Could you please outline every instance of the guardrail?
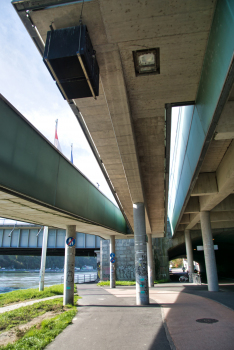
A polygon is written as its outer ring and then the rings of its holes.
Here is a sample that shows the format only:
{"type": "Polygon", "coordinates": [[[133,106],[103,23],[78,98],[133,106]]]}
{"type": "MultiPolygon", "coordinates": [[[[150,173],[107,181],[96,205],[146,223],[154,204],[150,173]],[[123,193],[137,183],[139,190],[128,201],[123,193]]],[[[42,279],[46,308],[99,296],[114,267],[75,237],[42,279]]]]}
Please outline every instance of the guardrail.
{"type": "MultiPolygon", "coordinates": [[[[85,283],[94,282],[96,281],[98,277],[98,273],[96,271],[95,273],[85,274],[75,274],[74,279],[75,284],[80,284],[85,283]]],[[[65,282],[64,281],[64,276],[61,276],[61,283],[65,282]]]]}

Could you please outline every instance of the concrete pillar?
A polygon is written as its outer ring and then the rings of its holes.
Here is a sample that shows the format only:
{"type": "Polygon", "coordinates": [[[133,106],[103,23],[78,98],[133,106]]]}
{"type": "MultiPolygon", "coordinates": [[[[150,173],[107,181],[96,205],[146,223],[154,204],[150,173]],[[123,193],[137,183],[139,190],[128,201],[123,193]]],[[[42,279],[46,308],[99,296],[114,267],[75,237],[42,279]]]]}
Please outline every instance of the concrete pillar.
{"type": "Polygon", "coordinates": [[[95,250],[94,253],[96,254],[97,262],[97,278],[100,279],[100,250],[95,250]]]}
{"type": "Polygon", "coordinates": [[[189,273],[194,273],[193,256],[193,251],[191,237],[190,230],[185,230],[185,236],[186,252],[187,256],[188,268],[189,273]]]}
{"type": "Polygon", "coordinates": [[[152,241],[152,234],[148,234],[147,252],[148,264],[148,286],[150,287],[154,287],[154,276],[153,271],[154,269],[153,264],[153,258],[152,241]]]}
{"type": "Polygon", "coordinates": [[[48,233],[48,227],[46,226],[44,226],[43,235],[42,249],[41,262],[40,272],[39,281],[39,291],[43,291],[44,289],[44,279],[45,273],[46,257],[47,251],[48,233]]]}
{"type": "Polygon", "coordinates": [[[210,219],[210,213],[206,211],[200,213],[200,217],[202,233],[204,251],[205,259],[206,271],[208,283],[208,290],[211,291],[218,291],[219,289],[218,283],[218,279],[216,263],[214,248],[213,239],[211,228],[210,219]]]}
{"type": "Polygon", "coordinates": [[[65,247],[65,254],[64,275],[64,286],[63,305],[72,304],[73,306],[74,302],[74,280],[75,258],[75,251],[76,247],[75,243],[76,233],[76,226],[74,225],[69,225],[66,230],[65,247]]]}
{"type": "Polygon", "coordinates": [[[115,236],[110,236],[110,288],[115,288],[115,259],[116,261],[115,252],[115,236]]]}
{"type": "Polygon", "coordinates": [[[135,264],[136,286],[136,305],[148,305],[149,303],[148,275],[147,266],[147,257],[146,238],[145,215],[145,210],[144,203],[136,203],[133,205],[134,227],[135,249],[135,264]]]}

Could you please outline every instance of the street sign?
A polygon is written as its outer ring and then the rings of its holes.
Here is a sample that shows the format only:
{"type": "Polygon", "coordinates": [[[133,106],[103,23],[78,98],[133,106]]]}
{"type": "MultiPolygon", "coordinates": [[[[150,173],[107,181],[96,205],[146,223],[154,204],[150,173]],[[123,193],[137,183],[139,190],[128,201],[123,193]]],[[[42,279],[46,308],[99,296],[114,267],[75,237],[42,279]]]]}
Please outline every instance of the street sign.
{"type": "Polygon", "coordinates": [[[111,263],[115,263],[115,258],[113,256],[110,260],[111,263]]]}
{"type": "Polygon", "coordinates": [[[110,257],[113,258],[115,257],[115,253],[110,253],[110,257]]]}
{"type": "Polygon", "coordinates": [[[68,239],[67,237],[66,243],[69,247],[73,247],[75,244],[75,238],[71,237],[69,237],[68,239]]]}
{"type": "MultiPolygon", "coordinates": [[[[203,251],[204,249],[204,247],[202,246],[197,246],[197,251],[203,251]]],[[[218,250],[218,245],[214,245],[214,250],[218,250]]]]}

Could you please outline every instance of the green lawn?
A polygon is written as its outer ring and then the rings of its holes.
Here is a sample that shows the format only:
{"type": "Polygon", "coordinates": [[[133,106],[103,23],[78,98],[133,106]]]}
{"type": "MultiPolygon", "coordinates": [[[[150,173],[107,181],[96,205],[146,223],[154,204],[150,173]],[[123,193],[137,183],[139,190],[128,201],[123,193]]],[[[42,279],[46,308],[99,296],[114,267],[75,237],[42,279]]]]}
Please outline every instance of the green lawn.
{"type": "MultiPolygon", "coordinates": [[[[131,286],[136,284],[136,282],[134,281],[116,281],[116,286],[131,286]]],[[[99,286],[110,286],[110,281],[102,281],[96,284],[99,286]]],[[[153,282],[156,284],[158,284],[170,282],[170,280],[166,279],[160,279],[162,280],[157,280],[153,282]]]]}
{"type": "Polygon", "coordinates": [[[168,279],[160,279],[162,280],[157,280],[153,282],[156,284],[167,283],[171,281],[168,279]]]}
{"type": "MultiPolygon", "coordinates": [[[[15,303],[31,299],[40,299],[52,296],[59,295],[63,295],[63,284],[59,284],[61,285],[56,285],[48,287],[45,287],[44,291],[41,291],[41,292],[37,289],[32,289],[18,290],[6,293],[0,294],[0,307],[13,303],[15,303]]],[[[76,285],[74,289],[76,293],[76,285]]]]}
{"type": "MultiPolygon", "coordinates": [[[[45,348],[49,343],[53,341],[55,337],[65,329],[72,321],[77,312],[77,306],[68,305],[64,309],[62,305],[62,301],[60,298],[58,299],[51,300],[34,304],[29,307],[22,307],[21,309],[15,310],[11,312],[6,313],[6,323],[8,324],[5,329],[10,326],[10,322],[14,322],[14,326],[27,322],[31,319],[47,311],[62,311],[61,314],[50,319],[43,320],[40,325],[34,326],[29,329],[25,334],[22,332],[17,335],[22,338],[15,342],[15,343],[0,347],[3,350],[40,350],[45,348]],[[23,323],[24,317],[28,319],[23,323]],[[18,317],[16,316],[18,311],[18,317]]],[[[74,303],[76,304],[79,296],[75,296],[74,303]]],[[[4,324],[2,319],[0,325],[4,324]]]]}
{"type": "MultiPolygon", "coordinates": [[[[136,282],[134,281],[116,281],[116,286],[132,286],[136,284],[136,282]]],[[[102,281],[96,284],[99,286],[110,286],[110,281],[102,281]]]]}
{"type": "MultiPolygon", "coordinates": [[[[0,332],[5,331],[10,329],[21,324],[24,324],[30,321],[34,318],[39,316],[49,311],[52,311],[57,313],[60,312],[64,312],[63,302],[63,298],[58,298],[50,300],[38,302],[32,305],[23,307],[7,312],[0,314],[0,332]]],[[[77,296],[76,299],[77,301],[77,296]]]]}

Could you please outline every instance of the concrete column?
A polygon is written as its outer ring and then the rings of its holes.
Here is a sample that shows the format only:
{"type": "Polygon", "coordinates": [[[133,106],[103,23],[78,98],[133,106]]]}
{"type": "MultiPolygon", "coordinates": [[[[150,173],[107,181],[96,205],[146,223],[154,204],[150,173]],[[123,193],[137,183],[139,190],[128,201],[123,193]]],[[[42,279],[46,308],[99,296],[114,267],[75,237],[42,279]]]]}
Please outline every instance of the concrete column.
{"type": "Polygon", "coordinates": [[[75,251],[76,247],[75,243],[76,233],[76,226],[74,225],[69,225],[66,230],[65,247],[65,254],[64,275],[64,290],[63,301],[63,305],[72,304],[73,306],[74,302],[74,279],[75,257],[75,251]]]}
{"type": "Polygon", "coordinates": [[[43,237],[42,247],[41,264],[40,270],[39,283],[39,291],[43,291],[44,289],[44,279],[45,273],[46,257],[47,251],[48,233],[48,227],[46,226],[44,226],[43,237]]]}
{"type": "Polygon", "coordinates": [[[213,239],[211,228],[210,219],[210,213],[205,211],[200,213],[200,217],[202,233],[204,251],[205,259],[206,271],[208,283],[208,290],[211,291],[218,291],[219,289],[218,283],[218,279],[216,263],[214,248],[213,239]]]}
{"type": "Polygon", "coordinates": [[[110,288],[115,288],[115,259],[116,261],[115,252],[115,236],[110,236],[110,288]]]}
{"type": "Polygon", "coordinates": [[[188,268],[189,273],[194,273],[193,256],[193,251],[191,237],[190,230],[185,230],[185,236],[186,252],[187,256],[188,268]]]}
{"type": "Polygon", "coordinates": [[[148,286],[150,287],[154,287],[154,282],[153,265],[153,258],[152,241],[152,234],[148,234],[147,252],[148,262],[148,286]]]}
{"type": "Polygon", "coordinates": [[[147,266],[147,257],[146,238],[145,215],[145,210],[144,203],[136,203],[133,205],[134,227],[135,249],[135,264],[136,286],[136,305],[148,305],[149,303],[148,275],[147,266]]]}

